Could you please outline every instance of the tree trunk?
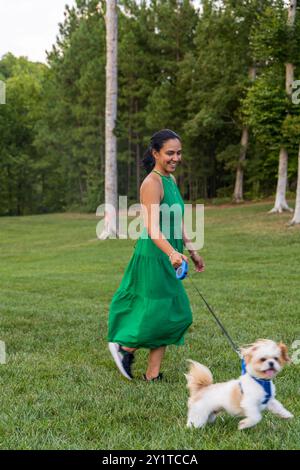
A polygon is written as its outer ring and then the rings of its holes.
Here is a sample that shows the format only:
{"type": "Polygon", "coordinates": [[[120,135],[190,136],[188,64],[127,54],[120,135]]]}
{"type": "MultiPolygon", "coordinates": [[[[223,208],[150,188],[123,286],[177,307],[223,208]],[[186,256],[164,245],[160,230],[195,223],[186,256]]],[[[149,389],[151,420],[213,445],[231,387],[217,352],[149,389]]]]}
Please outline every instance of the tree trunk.
{"type": "Polygon", "coordinates": [[[248,127],[244,127],[243,130],[241,140],[241,146],[239,159],[236,174],[236,178],[233,198],[234,202],[239,203],[243,201],[243,191],[244,169],[244,163],[246,158],[246,154],[248,146],[249,138],[249,132],[248,127]]]}
{"type": "Polygon", "coordinates": [[[129,124],[128,135],[128,147],[127,166],[127,197],[129,197],[130,188],[131,176],[131,164],[132,146],[132,133],[131,124],[129,124]]]}
{"type": "Polygon", "coordinates": [[[287,22],[288,26],[293,27],[295,23],[297,6],[297,0],[290,0],[288,12],[288,18],[287,22]]]}
{"type": "MultiPolygon", "coordinates": [[[[240,144],[241,146],[239,158],[237,166],[236,175],[235,185],[233,197],[233,202],[239,203],[243,201],[244,187],[243,189],[244,175],[244,163],[246,159],[247,150],[249,141],[249,129],[245,126],[242,131],[241,141],[240,144]]],[[[248,74],[251,81],[254,81],[256,77],[256,67],[253,66],[249,68],[248,74]]]]}
{"type": "Polygon", "coordinates": [[[297,184],[296,201],[295,210],[293,218],[290,223],[290,225],[300,224],[300,146],[299,144],[298,163],[298,173],[297,184]]]}
{"type": "MultiPolygon", "coordinates": [[[[140,167],[140,161],[141,157],[140,152],[140,144],[138,140],[137,141],[136,146],[136,198],[138,202],[140,199],[140,185],[141,177],[140,172],[141,174],[140,167]]],[[[138,135],[137,134],[137,138],[138,139],[138,135]]]]}
{"type": "Polygon", "coordinates": [[[117,140],[114,132],[117,115],[117,49],[118,27],[117,0],[106,0],[106,13],[105,17],[106,27],[106,45],[107,49],[106,74],[106,100],[105,123],[105,204],[108,205],[105,209],[105,224],[104,229],[99,237],[101,239],[105,239],[111,236],[118,236],[118,206],[117,153],[117,140]]]}
{"type": "MultiPolygon", "coordinates": [[[[269,213],[281,213],[283,210],[292,211],[289,207],[286,200],[287,174],[288,162],[288,155],[287,151],[285,147],[281,147],[280,152],[279,162],[278,181],[276,195],[275,205],[269,213]]],[[[286,92],[290,99],[293,91],[292,85],[294,81],[294,65],[291,63],[286,63],[286,92]]],[[[290,0],[288,11],[288,17],[287,24],[289,28],[293,28],[295,23],[297,3],[297,0],[290,0]]]]}
{"type": "Polygon", "coordinates": [[[279,161],[278,180],[277,187],[275,204],[274,208],[269,213],[281,213],[285,210],[292,210],[288,206],[286,199],[287,174],[288,156],[286,149],[282,147],[280,151],[279,161]]]}
{"type": "Polygon", "coordinates": [[[189,194],[189,201],[193,200],[192,199],[192,180],[191,169],[191,165],[189,161],[188,170],[188,180],[189,184],[188,182],[189,194]]]}

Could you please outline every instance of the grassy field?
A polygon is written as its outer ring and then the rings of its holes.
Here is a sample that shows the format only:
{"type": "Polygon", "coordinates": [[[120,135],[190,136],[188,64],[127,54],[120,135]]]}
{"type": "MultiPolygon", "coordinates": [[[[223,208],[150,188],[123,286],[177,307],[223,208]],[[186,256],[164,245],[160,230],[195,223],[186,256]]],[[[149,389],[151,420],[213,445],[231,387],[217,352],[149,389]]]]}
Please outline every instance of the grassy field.
{"type": "MultiPolygon", "coordinates": [[[[0,307],[1,311],[0,340],[5,341],[7,350],[7,364],[0,366],[0,449],[292,449],[300,449],[299,365],[288,365],[276,379],[277,397],[296,417],[290,421],[284,421],[268,413],[256,427],[242,432],[237,430],[238,419],[225,415],[218,418],[216,423],[201,430],[186,429],[187,393],[185,377],[187,357],[198,360],[211,368],[216,382],[239,376],[240,364],[188,279],[183,280],[190,299],[194,315],[194,322],[182,347],[171,346],[167,351],[162,370],[167,377],[164,383],[146,384],[139,379],[145,370],[147,350],[137,351],[134,372],[136,379],[129,383],[117,371],[108,351],[106,341],[108,308],[112,296],[120,282],[126,265],[131,257],[134,240],[111,240],[103,242],[95,240],[96,217],[92,215],[70,214],[4,218],[0,218],[0,307]]],[[[206,263],[206,273],[196,273],[191,267],[191,274],[198,287],[223,321],[238,344],[247,343],[261,337],[284,341],[291,347],[294,340],[300,340],[299,308],[300,302],[300,227],[287,228],[290,215],[273,216],[266,214],[271,204],[253,204],[239,207],[208,208],[205,213],[205,246],[202,253],[206,263]]]]}

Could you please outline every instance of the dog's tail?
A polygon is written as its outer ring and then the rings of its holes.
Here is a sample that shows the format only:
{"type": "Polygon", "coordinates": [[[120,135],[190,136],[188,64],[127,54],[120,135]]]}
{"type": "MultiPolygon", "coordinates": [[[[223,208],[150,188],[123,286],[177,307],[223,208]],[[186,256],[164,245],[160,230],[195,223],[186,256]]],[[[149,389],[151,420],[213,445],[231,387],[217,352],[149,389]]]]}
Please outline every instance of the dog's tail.
{"type": "Polygon", "coordinates": [[[190,368],[188,374],[184,374],[187,380],[187,387],[190,391],[190,395],[198,391],[202,388],[211,385],[213,382],[213,377],[209,369],[205,366],[197,362],[192,360],[187,361],[191,363],[190,368]]]}

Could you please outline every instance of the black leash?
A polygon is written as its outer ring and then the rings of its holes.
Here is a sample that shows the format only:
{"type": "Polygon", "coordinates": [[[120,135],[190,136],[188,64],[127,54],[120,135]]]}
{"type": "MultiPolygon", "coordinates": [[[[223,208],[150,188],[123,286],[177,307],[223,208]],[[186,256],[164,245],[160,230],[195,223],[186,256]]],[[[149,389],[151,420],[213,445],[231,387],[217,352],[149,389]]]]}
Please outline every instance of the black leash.
{"type": "Polygon", "coordinates": [[[223,325],[216,315],[213,310],[203,296],[192,279],[192,277],[190,276],[186,276],[191,279],[192,283],[204,302],[217,323],[227,338],[230,344],[233,349],[238,355],[240,359],[243,359],[242,355],[239,348],[237,346],[233,341],[232,339],[223,325]]]}

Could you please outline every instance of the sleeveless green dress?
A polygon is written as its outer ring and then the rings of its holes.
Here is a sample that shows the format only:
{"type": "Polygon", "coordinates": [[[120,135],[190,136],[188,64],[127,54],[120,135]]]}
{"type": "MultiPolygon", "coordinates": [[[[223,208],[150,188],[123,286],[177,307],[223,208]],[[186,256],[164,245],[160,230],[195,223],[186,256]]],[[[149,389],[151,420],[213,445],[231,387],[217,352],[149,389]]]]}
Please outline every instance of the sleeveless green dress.
{"type": "MultiPolygon", "coordinates": [[[[184,344],[184,334],[192,323],[192,310],[182,280],[177,279],[175,271],[168,257],[152,240],[144,226],[140,236],[135,245],[133,254],[127,266],[119,287],[113,296],[109,309],[108,332],[108,341],[129,347],[154,349],[163,346],[184,344]]],[[[160,203],[160,229],[170,243],[178,252],[183,253],[182,225],[181,224],[184,213],[184,203],[177,185],[171,176],[160,175],[162,179],[164,191],[164,196],[160,203]],[[175,210],[170,210],[170,217],[163,217],[164,210],[169,208],[174,204],[175,210]]]]}

